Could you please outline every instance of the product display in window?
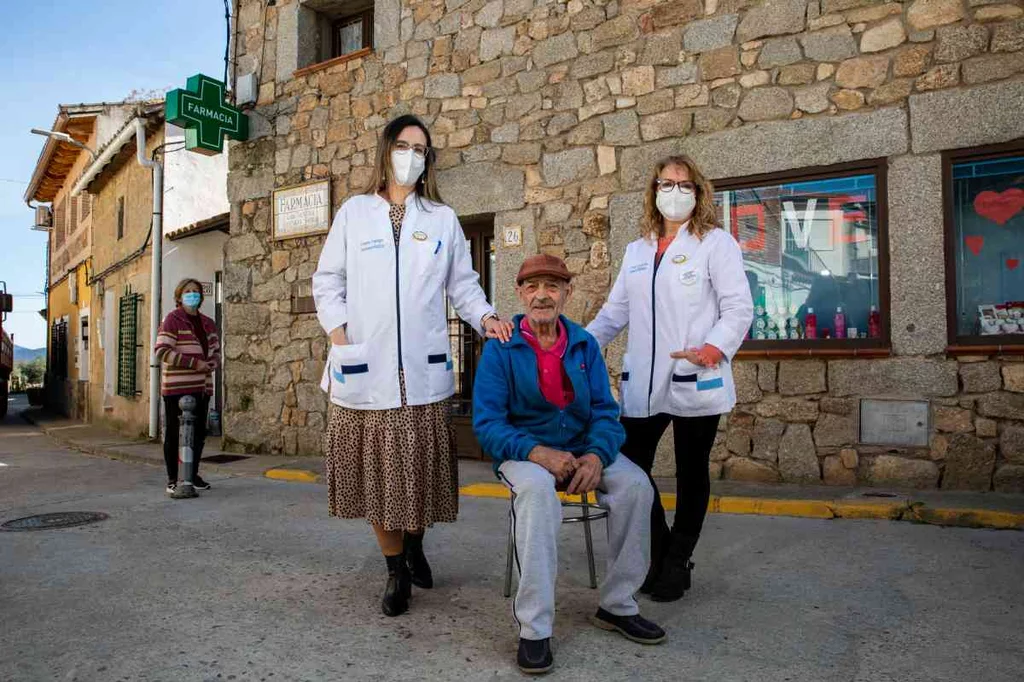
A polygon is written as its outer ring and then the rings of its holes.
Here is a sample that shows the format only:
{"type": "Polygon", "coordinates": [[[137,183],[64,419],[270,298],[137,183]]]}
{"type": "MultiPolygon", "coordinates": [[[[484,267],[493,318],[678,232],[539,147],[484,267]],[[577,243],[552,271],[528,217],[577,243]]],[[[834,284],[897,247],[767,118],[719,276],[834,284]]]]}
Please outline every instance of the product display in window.
{"type": "Polygon", "coordinates": [[[978,314],[980,331],[981,335],[1014,334],[1024,334],[1024,300],[997,305],[980,305],[978,314]]]}
{"type": "Polygon", "coordinates": [[[961,336],[1024,335],[1024,237],[1024,154],[1019,154],[973,161],[956,162],[952,166],[952,200],[954,264],[956,283],[956,333],[961,336]]]}
{"type": "Polygon", "coordinates": [[[878,216],[875,175],[857,174],[847,176],[718,191],[716,201],[722,223],[740,243],[747,275],[755,305],[754,319],[747,338],[759,341],[880,338],[882,333],[879,293],[878,216]]]}

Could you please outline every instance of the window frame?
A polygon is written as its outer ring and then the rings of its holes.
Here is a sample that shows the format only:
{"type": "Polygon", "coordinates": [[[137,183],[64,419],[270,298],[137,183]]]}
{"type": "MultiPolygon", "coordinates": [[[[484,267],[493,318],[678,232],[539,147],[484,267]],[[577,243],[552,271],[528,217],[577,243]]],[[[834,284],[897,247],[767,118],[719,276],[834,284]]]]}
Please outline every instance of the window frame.
{"type": "Polygon", "coordinates": [[[372,49],[373,45],[374,6],[372,4],[368,9],[338,18],[331,21],[331,45],[330,58],[323,61],[329,61],[356,54],[372,49]],[[339,29],[344,25],[351,23],[358,18],[362,21],[362,44],[359,48],[343,55],[340,51],[341,47],[339,37],[339,29]]]}
{"type": "Polygon", "coordinates": [[[888,356],[891,352],[891,318],[889,229],[888,220],[888,159],[883,157],[822,166],[805,167],[788,171],[760,174],[712,181],[715,191],[727,191],[818,180],[836,179],[856,175],[871,174],[875,176],[879,294],[878,305],[882,332],[878,338],[852,339],[811,339],[763,340],[745,338],[737,354],[738,358],[773,356],[777,357],[819,355],[855,356],[888,356]]]}
{"type": "Polygon", "coordinates": [[[1018,354],[1024,354],[1024,334],[962,335],[957,332],[957,308],[956,233],[953,185],[953,166],[960,163],[989,160],[1011,156],[1024,156],[1024,138],[998,144],[943,151],[941,155],[942,165],[942,187],[945,276],[947,342],[947,354],[964,353],[968,354],[988,351],[1018,354]]]}

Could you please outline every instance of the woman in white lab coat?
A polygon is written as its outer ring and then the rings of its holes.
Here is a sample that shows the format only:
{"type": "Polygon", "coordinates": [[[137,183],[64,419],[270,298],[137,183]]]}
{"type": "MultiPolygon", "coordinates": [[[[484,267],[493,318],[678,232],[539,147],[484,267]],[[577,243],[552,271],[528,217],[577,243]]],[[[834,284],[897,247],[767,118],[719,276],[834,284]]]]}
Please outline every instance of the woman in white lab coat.
{"type": "Polygon", "coordinates": [[[455,522],[458,504],[456,452],[448,402],[455,389],[445,300],[479,333],[508,340],[512,324],[499,320],[480,286],[455,211],[442,203],[436,186],[434,154],[427,127],[413,115],[397,117],[385,127],[378,143],[374,173],[366,193],[348,198],[336,214],[313,277],[313,292],[319,321],[332,342],[322,384],[332,403],[324,444],[331,516],[366,519],[372,526],[387,563],[388,577],[381,610],[391,617],[407,611],[412,585],[431,588],[434,579],[422,547],[424,530],[436,522],[455,522]]]}
{"type": "Polygon", "coordinates": [[[712,186],[688,156],[672,156],[657,163],[646,192],[640,238],[627,246],[618,276],[607,301],[587,328],[604,347],[629,325],[629,333],[621,380],[622,421],[628,436],[622,452],[650,475],[658,443],[670,422],[674,432],[677,491],[677,507],[673,526],[670,532],[658,494],[652,508],[652,564],[642,590],[660,602],[679,599],[690,586],[691,556],[700,534],[710,494],[709,459],[721,414],[731,411],[736,399],[730,363],[752,322],[753,307],[740,249],[731,235],[717,225],[712,186]]]}

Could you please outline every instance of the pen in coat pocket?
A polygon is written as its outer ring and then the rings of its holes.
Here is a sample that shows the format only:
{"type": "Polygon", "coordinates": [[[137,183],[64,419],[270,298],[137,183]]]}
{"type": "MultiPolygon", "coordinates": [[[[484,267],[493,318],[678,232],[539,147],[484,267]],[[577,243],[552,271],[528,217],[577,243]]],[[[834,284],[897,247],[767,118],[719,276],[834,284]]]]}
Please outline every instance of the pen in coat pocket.
{"type": "Polygon", "coordinates": [[[434,255],[438,254],[442,244],[441,240],[438,240],[434,251],[434,255]]]}

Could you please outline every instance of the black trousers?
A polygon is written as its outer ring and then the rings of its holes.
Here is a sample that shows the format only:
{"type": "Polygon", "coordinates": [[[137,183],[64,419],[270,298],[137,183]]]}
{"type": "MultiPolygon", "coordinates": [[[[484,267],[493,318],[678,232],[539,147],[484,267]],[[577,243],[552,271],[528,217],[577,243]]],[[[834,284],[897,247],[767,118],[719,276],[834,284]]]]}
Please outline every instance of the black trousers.
{"type": "Polygon", "coordinates": [[[709,460],[721,415],[698,417],[679,417],[666,414],[658,414],[644,418],[621,418],[627,437],[621,452],[647,473],[655,492],[651,516],[652,560],[659,560],[665,553],[670,543],[679,547],[678,552],[688,558],[697,544],[704,520],[710,495],[709,460]],[[670,423],[673,427],[677,490],[677,504],[674,524],[670,531],[657,487],[651,474],[659,441],[670,423]]]}
{"type": "MultiPolygon", "coordinates": [[[[177,481],[178,477],[179,437],[180,419],[181,411],[179,407],[179,401],[183,396],[164,396],[165,413],[166,421],[163,447],[166,467],[169,481],[177,481]]],[[[194,463],[192,475],[194,480],[198,473],[200,460],[205,442],[207,427],[207,419],[210,397],[204,394],[192,394],[197,403],[195,414],[193,446],[194,463]]]]}

